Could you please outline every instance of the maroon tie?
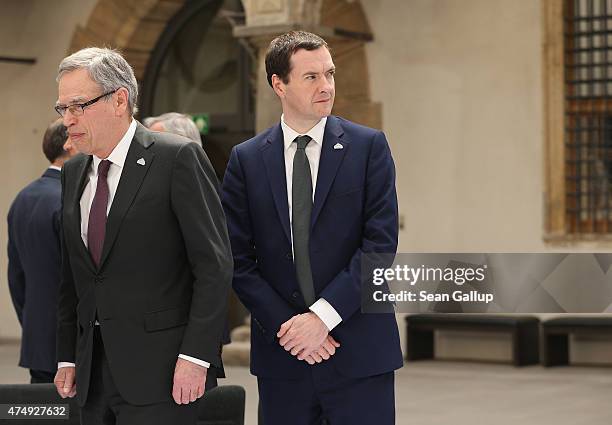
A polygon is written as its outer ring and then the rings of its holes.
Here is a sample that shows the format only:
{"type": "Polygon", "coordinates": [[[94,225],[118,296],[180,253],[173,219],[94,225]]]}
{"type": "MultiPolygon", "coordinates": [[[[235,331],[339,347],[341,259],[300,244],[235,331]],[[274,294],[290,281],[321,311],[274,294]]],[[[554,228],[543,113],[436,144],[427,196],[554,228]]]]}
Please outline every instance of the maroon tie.
{"type": "Polygon", "coordinates": [[[98,267],[101,257],[105,234],[108,202],[109,200],[109,190],[107,181],[107,177],[111,162],[108,160],[102,160],[98,167],[98,177],[96,190],[89,215],[88,230],[88,248],[94,262],[98,267]]]}

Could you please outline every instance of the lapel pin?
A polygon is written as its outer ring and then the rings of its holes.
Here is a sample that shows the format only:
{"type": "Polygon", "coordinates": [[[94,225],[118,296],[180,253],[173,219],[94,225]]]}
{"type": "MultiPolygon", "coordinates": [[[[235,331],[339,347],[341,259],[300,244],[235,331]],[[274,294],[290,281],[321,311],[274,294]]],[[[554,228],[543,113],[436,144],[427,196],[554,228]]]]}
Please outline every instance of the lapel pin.
{"type": "Polygon", "coordinates": [[[334,151],[335,150],[339,150],[343,149],[343,145],[339,143],[338,143],[333,146],[334,151]]]}
{"type": "Polygon", "coordinates": [[[138,164],[142,166],[144,166],[146,163],[144,159],[145,158],[141,158],[137,161],[137,165],[138,164]]]}

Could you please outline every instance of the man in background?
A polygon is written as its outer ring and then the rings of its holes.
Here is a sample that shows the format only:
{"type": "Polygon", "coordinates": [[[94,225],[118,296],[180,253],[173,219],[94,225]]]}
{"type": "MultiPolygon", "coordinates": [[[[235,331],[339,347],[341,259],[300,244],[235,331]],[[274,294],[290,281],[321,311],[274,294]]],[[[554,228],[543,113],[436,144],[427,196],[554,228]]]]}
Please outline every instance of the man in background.
{"type": "Polygon", "coordinates": [[[44,154],[51,164],[41,177],[28,185],[18,194],[11,207],[8,216],[8,282],[11,295],[18,319],[22,327],[22,339],[19,366],[30,369],[31,383],[52,383],[57,369],[56,352],[56,316],[61,267],[60,226],[61,196],[60,170],[64,163],[77,153],[67,135],[67,131],[60,119],[50,125],[44,134],[42,146],[44,154]]]}
{"type": "Polygon", "coordinates": [[[152,131],[167,132],[183,136],[200,144],[202,143],[200,133],[196,125],[191,118],[187,115],[175,112],[170,112],[154,117],[149,117],[143,120],[143,124],[152,131]]]}

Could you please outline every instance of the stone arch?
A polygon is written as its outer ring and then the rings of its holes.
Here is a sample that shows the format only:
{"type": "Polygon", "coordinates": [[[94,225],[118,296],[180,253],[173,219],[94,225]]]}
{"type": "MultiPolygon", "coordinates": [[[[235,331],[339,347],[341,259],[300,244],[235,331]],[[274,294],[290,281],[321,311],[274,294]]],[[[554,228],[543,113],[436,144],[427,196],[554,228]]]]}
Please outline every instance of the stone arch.
{"type": "MultiPolygon", "coordinates": [[[[271,39],[282,32],[298,28],[316,32],[327,39],[334,53],[334,59],[340,72],[337,84],[337,92],[334,113],[363,124],[378,128],[382,128],[381,105],[371,101],[370,93],[369,74],[364,44],[373,38],[367,18],[359,0],[241,0],[245,9],[246,25],[235,27],[235,36],[248,40],[255,48],[259,62],[256,91],[257,113],[256,126],[259,131],[278,120],[278,102],[267,86],[263,64],[263,52],[271,39]]],[[[78,26],[73,34],[68,54],[88,46],[106,46],[120,49],[134,69],[137,78],[141,83],[153,50],[159,38],[171,19],[185,4],[187,0],[98,0],[85,26],[78,26]]]]}
{"type": "Polygon", "coordinates": [[[87,46],[105,46],[120,49],[134,69],[137,80],[142,81],[149,58],[160,36],[163,32],[171,18],[184,6],[186,0],[98,0],[85,26],[78,26],[73,34],[68,53],[72,53],[87,46]]]}

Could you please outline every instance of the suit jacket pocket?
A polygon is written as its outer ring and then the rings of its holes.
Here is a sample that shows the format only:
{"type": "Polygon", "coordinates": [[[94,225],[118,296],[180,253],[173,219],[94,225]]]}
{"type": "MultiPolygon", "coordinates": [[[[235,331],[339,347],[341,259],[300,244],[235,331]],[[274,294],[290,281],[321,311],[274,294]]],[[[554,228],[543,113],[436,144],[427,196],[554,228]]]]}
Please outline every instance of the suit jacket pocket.
{"type": "Polygon", "coordinates": [[[187,324],[189,316],[189,312],[187,308],[182,307],[178,307],[155,312],[145,313],[144,318],[144,322],[145,330],[149,332],[167,329],[187,324]]]}

